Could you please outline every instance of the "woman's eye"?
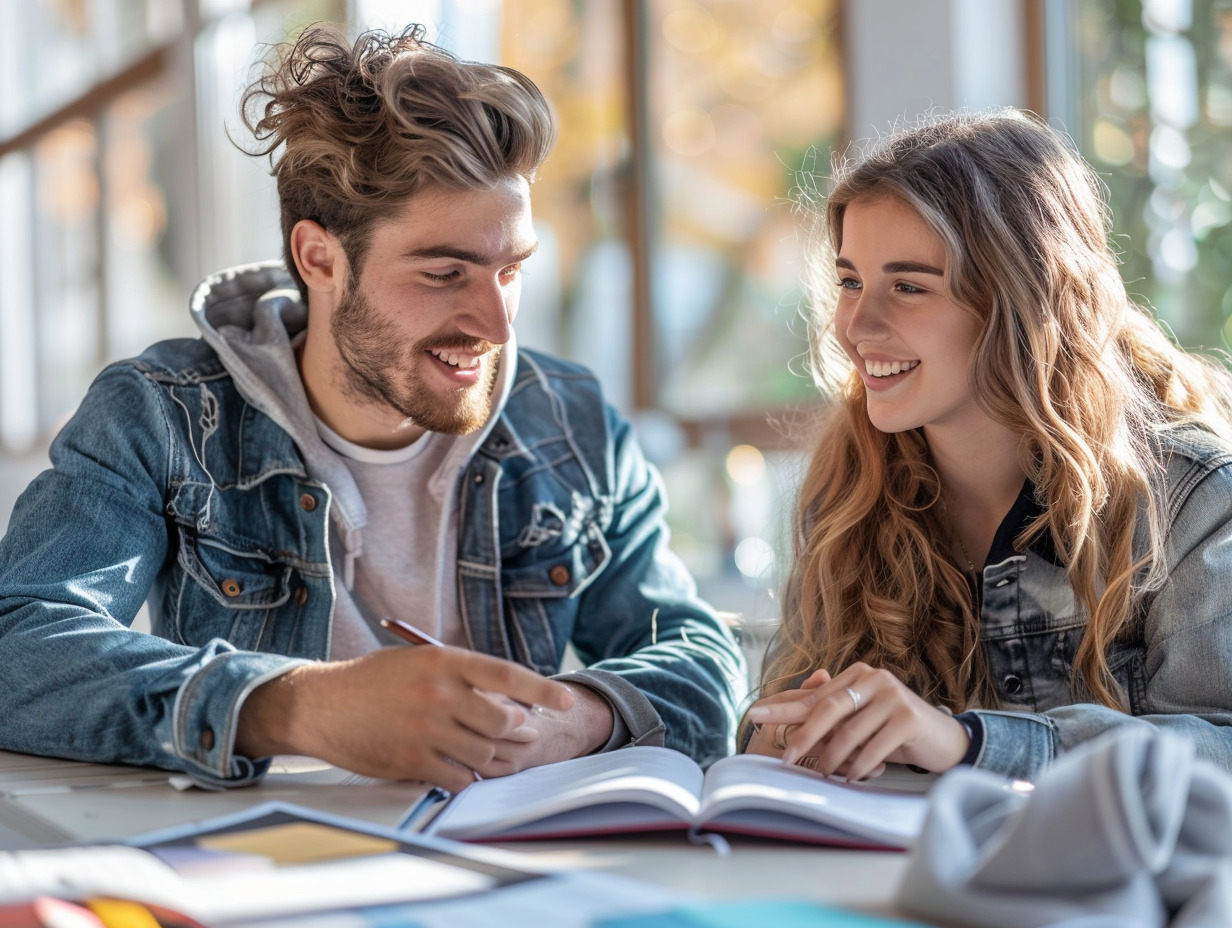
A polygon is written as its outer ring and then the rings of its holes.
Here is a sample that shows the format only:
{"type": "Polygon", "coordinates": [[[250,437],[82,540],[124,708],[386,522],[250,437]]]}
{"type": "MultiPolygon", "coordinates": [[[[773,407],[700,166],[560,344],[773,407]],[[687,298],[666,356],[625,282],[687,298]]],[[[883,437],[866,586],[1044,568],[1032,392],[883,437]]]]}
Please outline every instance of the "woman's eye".
{"type": "Polygon", "coordinates": [[[923,289],[912,284],[905,282],[899,282],[895,287],[901,292],[909,294],[919,294],[927,292],[923,289]]]}
{"type": "Polygon", "coordinates": [[[860,283],[856,279],[849,277],[839,278],[838,286],[843,289],[855,290],[860,288],[860,283]]]}
{"type": "Polygon", "coordinates": [[[500,275],[503,279],[511,279],[517,276],[522,271],[522,266],[520,262],[519,263],[506,267],[501,270],[500,275]]]}

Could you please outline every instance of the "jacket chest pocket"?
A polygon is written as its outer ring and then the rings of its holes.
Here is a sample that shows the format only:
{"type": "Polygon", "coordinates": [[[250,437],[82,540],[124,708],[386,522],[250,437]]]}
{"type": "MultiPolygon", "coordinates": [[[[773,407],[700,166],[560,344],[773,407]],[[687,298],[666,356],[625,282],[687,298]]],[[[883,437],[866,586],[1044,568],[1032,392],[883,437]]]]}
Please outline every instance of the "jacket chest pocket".
{"type": "Polygon", "coordinates": [[[501,584],[508,624],[507,632],[514,655],[543,673],[554,673],[558,668],[565,644],[571,637],[578,605],[578,598],[602,571],[611,557],[610,548],[598,525],[591,523],[567,548],[551,551],[537,550],[533,562],[501,567],[501,584]]]}
{"type": "Polygon", "coordinates": [[[271,613],[291,600],[292,567],[257,553],[237,552],[221,546],[207,538],[187,536],[181,529],[181,542],[177,559],[180,577],[169,592],[173,598],[168,604],[176,636],[186,644],[200,646],[214,638],[221,638],[242,649],[258,649],[271,613]]]}

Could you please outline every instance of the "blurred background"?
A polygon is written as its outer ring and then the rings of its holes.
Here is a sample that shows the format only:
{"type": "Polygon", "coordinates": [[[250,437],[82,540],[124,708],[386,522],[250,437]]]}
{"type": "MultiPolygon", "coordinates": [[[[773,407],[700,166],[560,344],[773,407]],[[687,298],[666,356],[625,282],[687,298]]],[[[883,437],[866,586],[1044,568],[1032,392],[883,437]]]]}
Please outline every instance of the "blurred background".
{"type": "Polygon", "coordinates": [[[799,169],[824,169],[832,150],[932,108],[1028,106],[1070,134],[1108,183],[1125,280],[1189,348],[1223,348],[1228,337],[1232,300],[1232,0],[0,0],[0,529],[22,487],[46,463],[46,445],[102,366],[167,336],[192,335],[187,296],[205,272],[280,255],[275,196],[267,162],[242,155],[227,138],[247,141],[237,116],[238,97],[260,55],[315,21],[345,22],[355,29],[423,22],[429,39],[466,58],[503,63],[527,72],[544,90],[560,117],[560,139],[532,192],[541,250],[528,265],[518,330],[521,343],[577,359],[599,372],[613,401],[631,417],[669,488],[674,544],[711,600],[740,626],[754,664],[777,619],[776,594],[788,556],[787,523],[817,397],[806,371],[799,249],[789,199],[799,169]]]}

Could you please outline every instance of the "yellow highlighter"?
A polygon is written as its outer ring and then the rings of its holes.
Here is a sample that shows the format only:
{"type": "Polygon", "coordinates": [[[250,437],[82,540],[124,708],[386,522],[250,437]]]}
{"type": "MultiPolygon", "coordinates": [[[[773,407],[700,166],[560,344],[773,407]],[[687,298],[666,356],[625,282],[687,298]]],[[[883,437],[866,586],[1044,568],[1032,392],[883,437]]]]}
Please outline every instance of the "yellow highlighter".
{"type": "Polygon", "coordinates": [[[160,923],[145,906],[126,900],[107,898],[98,898],[86,901],[85,905],[97,916],[105,928],[161,928],[160,923]]]}

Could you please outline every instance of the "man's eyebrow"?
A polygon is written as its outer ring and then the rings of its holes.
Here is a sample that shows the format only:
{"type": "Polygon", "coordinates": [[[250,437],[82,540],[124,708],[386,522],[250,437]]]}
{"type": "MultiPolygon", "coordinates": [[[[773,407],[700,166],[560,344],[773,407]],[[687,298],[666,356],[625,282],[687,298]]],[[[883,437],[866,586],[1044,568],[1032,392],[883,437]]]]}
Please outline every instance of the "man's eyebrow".
{"type": "MultiPolygon", "coordinates": [[[[402,256],[409,259],[424,260],[431,260],[445,258],[483,266],[496,263],[496,257],[466,249],[447,245],[440,245],[414,250],[406,253],[402,256]]],[[[538,250],[540,243],[535,244],[516,254],[506,263],[513,264],[526,260],[538,250]]]]}

